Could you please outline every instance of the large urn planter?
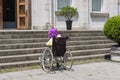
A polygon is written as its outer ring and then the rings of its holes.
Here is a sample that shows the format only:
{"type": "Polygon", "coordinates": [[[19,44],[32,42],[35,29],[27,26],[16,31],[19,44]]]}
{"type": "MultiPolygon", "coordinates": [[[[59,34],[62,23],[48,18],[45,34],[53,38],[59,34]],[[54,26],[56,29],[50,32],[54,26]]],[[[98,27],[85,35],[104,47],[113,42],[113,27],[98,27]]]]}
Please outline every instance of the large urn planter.
{"type": "Polygon", "coordinates": [[[69,6],[66,6],[62,8],[61,9],[58,14],[59,16],[63,16],[66,20],[66,26],[67,30],[71,30],[72,28],[72,21],[73,23],[72,18],[78,14],[77,9],[73,7],[69,6]]]}
{"type": "Polygon", "coordinates": [[[113,46],[111,49],[111,60],[114,61],[120,62],[120,46],[113,46]]]}
{"type": "Polygon", "coordinates": [[[71,30],[72,28],[72,20],[67,20],[66,22],[67,30],[71,30]]]}

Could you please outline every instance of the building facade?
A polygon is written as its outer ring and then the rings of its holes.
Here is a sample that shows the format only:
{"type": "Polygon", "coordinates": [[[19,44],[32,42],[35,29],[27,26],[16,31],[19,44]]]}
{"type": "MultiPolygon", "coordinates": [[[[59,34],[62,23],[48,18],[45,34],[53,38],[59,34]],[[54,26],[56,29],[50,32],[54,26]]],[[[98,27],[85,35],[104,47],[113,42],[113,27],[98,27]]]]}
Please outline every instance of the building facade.
{"type": "Polygon", "coordinates": [[[108,18],[120,14],[120,9],[119,4],[120,6],[120,0],[0,0],[0,29],[2,30],[6,29],[29,30],[44,30],[48,27],[52,25],[58,29],[61,30],[66,30],[65,18],[57,15],[56,13],[63,7],[66,6],[71,6],[77,8],[78,12],[78,16],[77,14],[73,19],[73,23],[72,30],[102,30],[104,25],[104,24],[108,18]]]}

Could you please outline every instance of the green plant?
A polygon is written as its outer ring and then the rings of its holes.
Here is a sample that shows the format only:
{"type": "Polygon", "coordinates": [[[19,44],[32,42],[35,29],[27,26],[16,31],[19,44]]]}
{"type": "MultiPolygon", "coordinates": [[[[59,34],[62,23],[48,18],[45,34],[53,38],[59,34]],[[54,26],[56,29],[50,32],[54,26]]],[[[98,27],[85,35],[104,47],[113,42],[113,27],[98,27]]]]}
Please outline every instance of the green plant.
{"type": "Polygon", "coordinates": [[[113,40],[119,44],[120,46],[120,15],[116,16],[114,16],[109,18],[106,22],[104,26],[104,34],[109,38],[113,40]]]}
{"type": "Polygon", "coordinates": [[[76,8],[68,6],[61,8],[60,12],[59,10],[59,15],[62,16],[64,16],[67,20],[71,20],[72,17],[76,15],[78,14],[76,13],[78,13],[76,8]]]}
{"type": "Polygon", "coordinates": [[[62,16],[66,18],[66,24],[67,30],[71,30],[72,28],[72,22],[74,21],[71,20],[73,16],[77,15],[78,13],[76,8],[68,6],[66,6],[62,8],[61,9],[58,13],[59,16],[62,16]]]}

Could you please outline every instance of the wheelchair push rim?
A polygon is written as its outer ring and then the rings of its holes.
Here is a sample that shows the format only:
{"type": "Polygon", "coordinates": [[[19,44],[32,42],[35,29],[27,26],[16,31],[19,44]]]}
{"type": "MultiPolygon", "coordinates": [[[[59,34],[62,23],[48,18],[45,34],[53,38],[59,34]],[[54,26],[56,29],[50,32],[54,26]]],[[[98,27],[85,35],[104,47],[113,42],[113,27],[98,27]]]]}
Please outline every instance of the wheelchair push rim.
{"type": "Polygon", "coordinates": [[[51,70],[53,63],[53,55],[51,49],[47,48],[48,49],[45,49],[42,55],[42,59],[41,57],[42,61],[42,69],[47,72],[51,71],[51,70]]]}
{"type": "Polygon", "coordinates": [[[66,51],[66,52],[63,57],[63,64],[66,69],[69,70],[72,68],[73,63],[73,59],[72,54],[68,48],[66,51]]]}

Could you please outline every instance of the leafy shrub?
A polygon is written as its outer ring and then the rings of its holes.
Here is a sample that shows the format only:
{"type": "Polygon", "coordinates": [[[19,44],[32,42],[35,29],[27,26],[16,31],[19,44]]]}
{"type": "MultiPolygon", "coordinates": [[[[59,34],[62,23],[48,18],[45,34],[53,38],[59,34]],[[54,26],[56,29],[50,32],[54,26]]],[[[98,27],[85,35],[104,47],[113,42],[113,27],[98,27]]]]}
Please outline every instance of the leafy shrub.
{"type": "Polygon", "coordinates": [[[60,9],[62,10],[59,11],[59,15],[62,16],[64,16],[67,20],[71,20],[72,17],[78,14],[77,9],[73,7],[69,6],[66,6],[60,9]]]}
{"type": "Polygon", "coordinates": [[[105,24],[104,27],[104,34],[109,38],[113,40],[119,44],[120,46],[120,15],[118,16],[114,16],[108,19],[105,24]]]}

